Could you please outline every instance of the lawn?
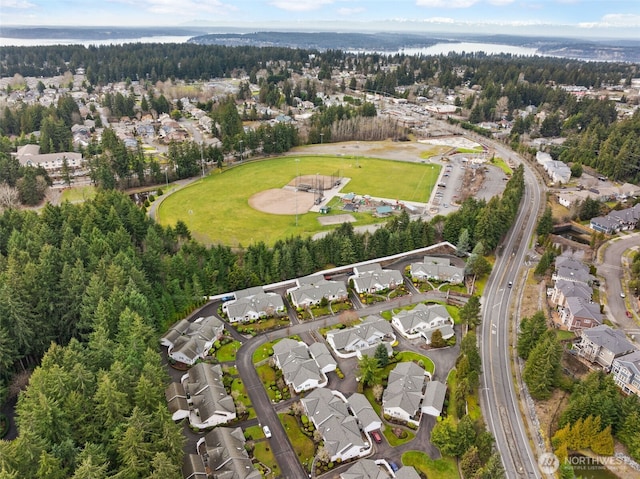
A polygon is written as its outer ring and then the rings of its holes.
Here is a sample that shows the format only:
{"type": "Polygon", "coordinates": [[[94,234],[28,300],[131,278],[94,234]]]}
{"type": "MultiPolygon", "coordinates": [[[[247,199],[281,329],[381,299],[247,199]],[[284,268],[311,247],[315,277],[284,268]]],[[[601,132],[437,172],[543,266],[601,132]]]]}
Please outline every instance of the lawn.
{"type": "Polygon", "coordinates": [[[433,374],[435,366],[432,360],[426,356],[421,355],[417,353],[410,351],[404,351],[397,353],[397,362],[420,361],[423,363],[425,370],[433,374]]]}
{"type": "Polygon", "coordinates": [[[459,475],[455,459],[448,457],[436,460],[432,460],[428,455],[420,451],[408,451],[402,455],[402,464],[408,466],[412,466],[430,479],[459,479],[459,475]]]}
{"type": "Polygon", "coordinates": [[[312,439],[303,433],[302,429],[299,426],[295,417],[288,414],[283,413],[279,414],[280,423],[281,422],[300,461],[308,471],[311,463],[306,460],[311,461],[315,455],[315,445],[312,439]]]}
{"type": "Polygon", "coordinates": [[[262,441],[257,441],[255,444],[255,448],[253,454],[256,459],[267,467],[271,470],[271,474],[266,474],[264,477],[268,479],[274,479],[280,476],[280,471],[271,448],[268,440],[264,440],[262,441]]]}
{"type": "Polygon", "coordinates": [[[411,431],[406,428],[400,427],[407,434],[405,438],[398,438],[393,432],[394,425],[387,423],[383,429],[383,433],[385,437],[389,443],[391,447],[396,447],[411,441],[415,438],[415,432],[411,431]]]}
{"type": "Polygon", "coordinates": [[[258,363],[270,357],[273,353],[273,344],[276,342],[268,342],[258,347],[254,353],[252,360],[254,364],[258,363]]]}
{"type": "Polygon", "coordinates": [[[247,419],[251,419],[256,417],[256,413],[253,407],[247,394],[243,383],[241,379],[237,378],[233,380],[231,388],[232,392],[236,390],[238,394],[237,401],[245,405],[249,414],[247,419]]]}
{"type": "Polygon", "coordinates": [[[491,162],[492,165],[496,166],[502,170],[505,174],[510,175],[514,172],[513,171],[502,158],[496,157],[494,157],[491,162]]]}
{"type": "MultiPolygon", "coordinates": [[[[309,235],[331,227],[322,227],[317,220],[319,213],[299,214],[296,227],[296,215],[278,215],[263,213],[248,206],[248,199],[254,194],[267,189],[281,188],[294,179],[297,173],[301,175],[330,175],[340,170],[342,175],[351,179],[343,191],[386,198],[410,201],[425,202],[431,194],[431,188],[439,174],[440,166],[369,158],[301,156],[298,163],[293,157],[274,158],[270,160],[253,162],[221,172],[217,171],[164,199],[157,212],[158,223],[165,225],[173,225],[180,219],[185,222],[195,238],[206,243],[219,243],[231,245],[250,244],[260,240],[272,245],[276,240],[301,235],[309,235]]],[[[358,215],[361,219],[357,223],[364,224],[376,222],[373,217],[358,215]]]]}
{"type": "Polygon", "coordinates": [[[557,338],[559,341],[570,340],[577,338],[576,337],[575,333],[571,331],[560,330],[556,330],[556,334],[557,338]]]}
{"type": "Polygon", "coordinates": [[[77,187],[65,188],[62,193],[61,201],[63,202],[67,201],[71,203],[83,202],[83,201],[94,198],[97,191],[94,186],[85,186],[83,187],[77,187]]]}
{"type": "Polygon", "coordinates": [[[230,343],[224,345],[219,348],[216,352],[216,358],[218,362],[230,362],[236,360],[236,355],[237,351],[241,345],[240,341],[235,340],[230,343]]]}

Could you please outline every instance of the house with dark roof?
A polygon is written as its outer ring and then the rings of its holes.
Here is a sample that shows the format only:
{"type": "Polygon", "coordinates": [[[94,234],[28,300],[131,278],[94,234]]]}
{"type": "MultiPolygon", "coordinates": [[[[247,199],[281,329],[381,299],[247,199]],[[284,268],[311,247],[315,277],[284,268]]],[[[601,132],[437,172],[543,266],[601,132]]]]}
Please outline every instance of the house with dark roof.
{"type": "Polygon", "coordinates": [[[315,389],[304,397],[301,402],[307,415],[322,436],[325,448],[329,454],[331,461],[339,460],[344,461],[359,457],[363,457],[371,453],[372,443],[365,439],[365,435],[360,428],[357,417],[351,413],[345,397],[339,392],[326,389],[315,389]]]}
{"type": "Polygon", "coordinates": [[[318,304],[324,299],[330,301],[343,301],[348,299],[348,293],[346,285],[344,281],[327,280],[318,274],[313,276],[304,278],[298,278],[296,286],[287,290],[287,294],[290,298],[293,305],[297,308],[307,307],[318,304]]]}
{"type": "Polygon", "coordinates": [[[612,366],[611,373],[614,377],[614,381],[622,390],[626,394],[634,394],[640,396],[640,351],[636,350],[626,355],[614,359],[612,366]]]}
{"type": "Polygon", "coordinates": [[[389,479],[393,478],[392,473],[382,461],[375,461],[371,459],[361,459],[356,462],[345,471],[340,474],[340,479],[389,479]]]}
{"type": "Polygon", "coordinates": [[[562,255],[557,257],[555,263],[556,269],[552,276],[552,281],[557,281],[562,280],[572,282],[579,282],[589,284],[591,284],[595,278],[590,272],[589,267],[577,259],[569,255],[562,255]]]}
{"type": "Polygon", "coordinates": [[[433,304],[427,305],[422,303],[409,310],[401,310],[393,314],[391,324],[404,338],[411,339],[424,338],[427,344],[431,344],[431,337],[434,331],[439,330],[441,331],[443,339],[449,339],[455,334],[453,326],[454,322],[444,306],[437,304],[433,304]]]}
{"type": "Polygon", "coordinates": [[[193,367],[180,379],[186,393],[190,409],[189,421],[192,426],[202,429],[226,423],[236,418],[236,412],[233,398],[228,394],[223,383],[223,373],[220,365],[215,365],[204,363],[198,363],[193,367]]]}
{"type": "Polygon", "coordinates": [[[464,268],[459,267],[452,265],[450,259],[446,258],[431,256],[424,256],[423,261],[410,264],[410,274],[413,281],[425,281],[448,282],[452,284],[461,284],[464,280],[464,268]]]}
{"type": "Polygon", "coordinates": [[[596,363],[606,369],[611,368],[614,360],[619,357],[631,353],[636,349],[628,339],[623,331],[611,328],[607,325],[600,325],[589,329],[585,329],[580,332],[580,340],[575,346],[578,355],[592,363],[596,363]]]}
{"type": "MultiPolygon", "coordinates": [[[[370,351],[375,349],[379,344],[387,344],[390,346],[396,339],[393,329],[388,321],[378,316],[373,315],[366,318],[359,324],[349,328],[341,329],[334,329],[327,332],[326,336],[327,342],[338,356],[342,358],[347,358],[356,356],[360,357],[365,354],[370,355],[370,351]]],[[[392,348],[388,347],[388,351],[392,348]]]]}
{"type": "Polygon", "coordinates": [[[208,479],[208,477],[204,463],[202,457],[196,454],[185,454],[183,461],[182,472],[184,479],[208,479]]]}
{"type": "Polygon", "coordinates": [[[422,407],[422,413],[437,417],[442,413],[444,403],[447,389],[446,385],[438,381],[432,380],[427,383],[421,409],[422,407]]]}
{"type": "Polygon", "coordinates": [[[566,306],[560,310],[560,318],[569,331],[574,331],[596,327],[602,323],[603,318],[600,309],[601,305],[578,297],[570,297],[566,299],[566,306]]]}
{"type": "MultiPolygon", "coordinates": [[[[310,349],[303,341],[297,341],[288,338],[284,338],[273,345],[273,356],[275,365],[281,370],[286,384],[291,387],[298,393],[327,385],[328,379],[316,360],[310,353],[310,349]]],[[[321,358],[324,367],[327,371],[335,369],[337,365],[335,361],[331,362],[329,358],[333,359],[325,345],[317,342],[318,346],[314,348],[319,358],[321,358]]]]}
{"type": "Polygon", "coordinates": [[[429,373],[423,368],[412,362],[404,362],[396,365],[394,369],[390,372],[387,386],[383,394],[382,400],[384,413],[394,418],[414,424],[419,425],[421,409],[421,405],[424,394],[425,386],[429,378],[429,373]]]}
{"type": "Polygon", "coordinates": [[[236,299],[225,302],[222,307],[223,311],[227,316],[230,323],[243,322],[264,318],[283,315],[286,313],[286,308],[280,295],[272,292],[264,292],[261,287],[257,287],[241,291],[235,292],[236,299]]]}
{"type": "Polygon", "coordinates": [[[189,416],[189,411],[190,411],[186,393],[181,383],[173,382],[165,389],[165,397],[167,401],[168,407],[174,421],[179,421],[189,416]]]}
{"type": "Polygon", "coordinates": [[[379,263],[365,265],[352,268],[355,274],[351,280],[354,288],[358,294],[365,293],[375,293],[395,288],[403,283],[402,275],[399,271],[382,269],[379,263]]]}
{"type": "Polygon", "coordinates": [[[604,216],[592,218],[590,221],[590,229],[607,234],[613,234],[622,231],[631,230],[635,229],[640,218],[640,203],[632,207],[620,210],[612,210],[611,212],[604,216]]]}
{"type": "Polygon", "coordinates": [[[352,393],[348,400],[348,406],[357,418],[363,431],[368,432],[378,429],[383,425],[381,419],[375,411],[371,404],[364,394],[358,393],[352,393]]]}
{"type": "Polygon", "coordinates": [[[218,479],[259,479],[263,476],[255,467],[245,448],[245,439],[243,430],[239,427],[234,428],[218,427],[209,432],[205,437],[198,440],[197,449],[212,477],[218,479]]]}
{"type": "Polygon", "coordinates": [[[174,360],[188,365],[192,365],[199,359],[203,359],[212,347],[214,342],[220,338],[224,331],[224,323],[219,319],[213,316],[196,318],[192,323],[185,319],[174,324],[161,338],[160,343],[168,348],[167,353],[170,358],[174,360]]]}
{"type": "Polygon", "coordinates": [[[593,291],[591,286],[586,283],[578,281],[568,281],[564,279],[560,279],[555,282],[550,299],[553,304],[562,308],[566,307],[566,298],[573,297],[581,298],[588,301],[591,300],[593,291]]]}

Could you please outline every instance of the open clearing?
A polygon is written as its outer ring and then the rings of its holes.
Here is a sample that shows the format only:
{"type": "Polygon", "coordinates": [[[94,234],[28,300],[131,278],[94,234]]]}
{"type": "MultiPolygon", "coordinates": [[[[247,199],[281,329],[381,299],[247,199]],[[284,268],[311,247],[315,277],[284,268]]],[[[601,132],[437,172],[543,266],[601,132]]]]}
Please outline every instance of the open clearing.
{"type": "MultiPolygon", "coordinates": [[[[300,156],[295,158],[290,156],[249,163],[231,168],[222,172],[215,172],[164,199],[158,210],[158,221],[164,225],[173,225],[179,220],[184,221],[196,239],[209,244],[221,243],[233,246],[250,244],[259,241],[272,244],[279,239],[297,235],[307,236],[331,228],[318,223],[319,213],[306,213],[302,192],[298,192],[298,208],[291,209],[292,192],[283,193],[288,204],[280,214],[269,214],[251,207],[249,200],[254,195],[269,190],[281,190],[298,176],[335,175],[340,171],[340,176],[351,178],[343,193],[351,192],[408,201],[427,202],[439,173],[441,166],[408,161],[394,161],[355,156],[300,156]]],[[[381,221],[368,214],[352,213],[358,226],[381,221]]],[[[270,202],[279,202],[271,197],[270,202]]]]}

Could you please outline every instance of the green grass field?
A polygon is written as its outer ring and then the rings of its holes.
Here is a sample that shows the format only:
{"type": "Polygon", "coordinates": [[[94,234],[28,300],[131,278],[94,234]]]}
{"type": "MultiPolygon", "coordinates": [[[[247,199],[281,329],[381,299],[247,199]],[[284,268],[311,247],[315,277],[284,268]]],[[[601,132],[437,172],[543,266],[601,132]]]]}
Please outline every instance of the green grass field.
{"type": "MultiPolygon", "coordinates": [[[[298,172],[301,176],[319,174],[328,176],[340,170],[342,176],[352,178],[342,191],[364,195],[409,201],[424,202],[428,199],[441,167],[436,165],[358,157],[299,156],[298,158],[286,157],[250,163],[212,174],[165,198],[158,210],[157,219],[162,225],[173,225],[179,220],[184,221],[196,239],[209,244],[245,245],[260,241],[271,244],[279,239],[299,235],[306,236],[332,227],[322,227],[317,220],[319,213],[299,214],[296,227],[296,215],[279,215],[263,213],[250,207],[247,201],[252,195],[267,189],[281,188],[295,178],[298,172]]],[[[358,224],[367,224],[377,221],[368,214],[355,214],[358,224]]]]}
{"type": "Polygon", "coordinates": [[[61,200],[62,202],[67,201],[73,203],[82,202],[86,200],[91,199],[96,195],[97,191],[94,186],[85,186],[81,187],[75,187],[67,188],[63,190],[61,200]]]}
{"type": "Polygon", "coordinates": [[[421,471],[424,475],[430,479],[456,479],[460,477],[458,473],[456,462],[454,458],[444,457],[433,461],[426,453],[419,451],[408,451],[402,455],[402,461],[403,465],[415,467],[419,471],[421,471]]]}

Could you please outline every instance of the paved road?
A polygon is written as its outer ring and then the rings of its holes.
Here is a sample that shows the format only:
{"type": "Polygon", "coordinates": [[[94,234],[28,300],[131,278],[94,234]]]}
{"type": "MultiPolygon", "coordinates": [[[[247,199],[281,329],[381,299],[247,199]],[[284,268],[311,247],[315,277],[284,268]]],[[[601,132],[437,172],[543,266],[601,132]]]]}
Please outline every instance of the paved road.
{"type": "Polygon", "coordinates": [[[611,321],[628,334],[640,339],[640,325],[637,321],[637,310],[631,304],[632,299],[627,287],[621,281],[623,274],[622,258],[625,251],[631,248],[640,247],[640,233],[635,233],[630,235],[617,238],[610,241],[604,246],[604,253],[597,266],[598,273],[605,279],[600,289],[601,293],[606,299],[605,313],[611,321]],[[629,319],[626,315],[627,310],[634,312],[634,317],[629,319]],[[620,293],[625,293],[626,297],[622,298],[620,293]]]}
{"type": "MultiPolygon", "coordinates": [[[[521,415],[511,368],[514,350],[511,335],[515,327],[515,318],[511,318],[510,304],[513,294],[518,287],[518,271],[528,251],[528,243],[536,224],[536,214],[541,208],[542,196],[539,184],[533,173],[525,163],[525,192],[522,204],[513,227],[503,242],[503,246],[485,290],[483,298],[483,318],[481,330],[480,345],[483,367],[481,406],[489,429],[496,439],[496,446],[501,455],[507,478],[534,477],[541,477],[534,454],[530,446],[528,434],[521,415]],[[514,285],[513,289],[508,286],[510,280],[514,285]]],[[[508,158],[514,154],[503,148],[501,154],[503,158],[508,158]]]]}

